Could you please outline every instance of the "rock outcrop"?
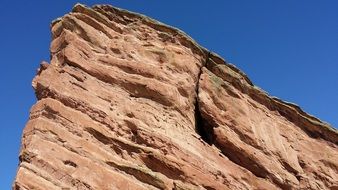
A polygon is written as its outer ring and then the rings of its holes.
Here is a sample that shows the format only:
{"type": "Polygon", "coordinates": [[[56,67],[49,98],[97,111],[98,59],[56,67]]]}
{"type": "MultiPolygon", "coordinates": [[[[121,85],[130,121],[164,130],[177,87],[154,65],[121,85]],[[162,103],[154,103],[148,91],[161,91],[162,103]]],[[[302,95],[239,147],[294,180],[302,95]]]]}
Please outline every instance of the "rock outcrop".
{"type": "Polygon", "coordinates": [[[78,3],[70,13],[52,22],[51,64],[43,62],[33,82],[38,100],[31,110],[29,120],[23,132],[20,162],[13,188],[17,190],[36,189],[48,190],[55,189],[101,189],[105,190],[118,189],[207,189],[338,189],[338,134],[336,130],[316,118],[305,113],[297,106],[272,97],[252,84],[245,74],[215,54],[202,47],[181,31],[158,22],[142,15],[123,10],[107,5],[100,5],[89,8],[78,3]]]}

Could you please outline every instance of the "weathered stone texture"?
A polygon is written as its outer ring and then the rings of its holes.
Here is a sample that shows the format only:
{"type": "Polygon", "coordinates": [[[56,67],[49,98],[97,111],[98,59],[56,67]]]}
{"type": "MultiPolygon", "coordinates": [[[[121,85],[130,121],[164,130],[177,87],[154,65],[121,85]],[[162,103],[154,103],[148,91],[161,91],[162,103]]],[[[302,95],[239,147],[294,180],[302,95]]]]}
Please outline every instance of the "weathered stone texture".
{"type": "Polygon", "coordinates": [[[13,189],[171,189],[331,189],[338,188],[338,134],[335,129],[304,112],[297,106],[269,96],[251,83],[247,76],[215,54],[200,46],[184,33],[144,16],[105,5],[100,5],[90,8],[77,4],[70,13],[52,22],[51,64],[43,63],[32,83],[39,101],[32,107],[29,120],[23,133],[20,161],[13,189]]]}

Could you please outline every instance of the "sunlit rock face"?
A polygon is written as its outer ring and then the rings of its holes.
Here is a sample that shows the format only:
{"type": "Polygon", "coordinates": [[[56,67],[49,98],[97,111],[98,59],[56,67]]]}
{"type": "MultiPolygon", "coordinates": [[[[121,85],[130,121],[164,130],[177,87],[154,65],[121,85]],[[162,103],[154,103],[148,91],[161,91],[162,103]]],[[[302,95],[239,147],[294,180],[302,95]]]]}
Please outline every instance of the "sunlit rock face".
{"type": "Polygon", "coordinates": [[[191,189],[270,189],[338,189],[338,136],[336,130],[316,118],[305,113],[297,106],[272,97],[252,84],[248,77],[234,66],[225,62],[222,58],[200,46],[188,36],[177,29],[163,24],[142,15],[123,10],[107,5],[100,5],[90,8],[77,4],[70,13],[52,22],[51,60],[50,64],[43,62],[33,82],[38,100],[31,110],[29,119],[23,133],[18,171],[12,188],[17,190],[36,189],[46,190],[61,189],[87,189],[92,190],[131,189],[166,189],[170,190],[191,189]]]}

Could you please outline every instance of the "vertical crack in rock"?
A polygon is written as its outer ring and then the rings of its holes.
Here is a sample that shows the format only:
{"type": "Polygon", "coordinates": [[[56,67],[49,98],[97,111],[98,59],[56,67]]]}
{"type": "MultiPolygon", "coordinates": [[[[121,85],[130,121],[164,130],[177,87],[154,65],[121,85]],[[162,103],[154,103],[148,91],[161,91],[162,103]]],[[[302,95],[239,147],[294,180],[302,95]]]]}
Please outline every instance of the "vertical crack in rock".
{"type": "Polygon", "coordinates": [[[196,100],[195,107],[195,128],[197,133],[201,136],[202,140],[211,145],[213,144],[213,138],[214,140],[213,133],[213,127],[211,127],[206,123],[208,122],[204,120],[201,114],[199,105],[198,100],[196,100]]]}
{"type": "Polygon", "coordinates": [[[214,128],[217,124],[210,124],[206,117],[202,115],[201,110],[199,97],[200,81],[201,76],[203,67],[208,65],[210,61],[210,52],[208,52],[205,62],[201,68],[198,77],[198,81],[196,87],[195,111],[195,126],[196,132],[201,136],[202,140],[210,145],[215,145],[221,152],[221,153],[234,163],[246,169],[251,172],[256,176],[260,178],[266,178],[268,174],[263,168],[259,167],[257,163],[251,159],[247,158],[245,154],[241,154],[235,150],[235,145],[227,144],[223,144],[216,141],[215,140],[214,128]]]}
{"type": "Polygon", "coordinates": [[[213,143],[214,136],[213,127],[209,125],[207,121],[202,117],[199,102],[199,97],[198,99],[199,93],[199,86],[200,78],[202,73],[202,69],[205,65],[206,66],[210,56],[210,52],[208,51],[204,64],[201,67],[198,76],[195,92],[196,93],[195,104],[195,128],[196,132],[201,136],[202,140],[209,144],[210,145],[214,144],[213,143]]]}

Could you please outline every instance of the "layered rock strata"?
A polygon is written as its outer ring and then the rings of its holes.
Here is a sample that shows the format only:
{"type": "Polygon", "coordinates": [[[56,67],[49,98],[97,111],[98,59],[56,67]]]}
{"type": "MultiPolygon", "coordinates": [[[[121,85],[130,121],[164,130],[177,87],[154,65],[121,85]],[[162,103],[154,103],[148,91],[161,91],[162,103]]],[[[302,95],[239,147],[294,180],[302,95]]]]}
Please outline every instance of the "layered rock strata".
{"type": "Polygon", "coordinates": [[[158,22],[142,15],[123,10],[107,5],[98,5],[90,8],[77,3],[70,13],[52,22],[51,63],[42,63],[33,84],[38,100],[31,110],[29,120],[23,132],[20,162],[13,186],[16,190],[39,189],[170,189],[174,190],[189,189],[338,189],[338,134],[336,130],[316,118],[305,113],[297,106],[270,96],[252,84],[248,77],[234,66],[225,62],[222,58],[202,47],[181,31],[158,22]]]}

